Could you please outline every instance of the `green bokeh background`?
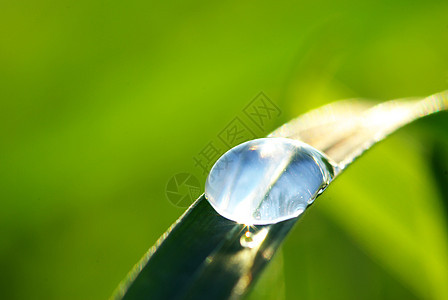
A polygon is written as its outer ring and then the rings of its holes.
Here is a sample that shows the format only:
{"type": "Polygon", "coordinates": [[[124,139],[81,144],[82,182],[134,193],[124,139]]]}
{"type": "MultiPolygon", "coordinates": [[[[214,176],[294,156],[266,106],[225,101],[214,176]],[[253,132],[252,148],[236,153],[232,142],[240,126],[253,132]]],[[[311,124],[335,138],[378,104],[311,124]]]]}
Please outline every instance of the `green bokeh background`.
{"type": "MultiPolygon", "coordinates": [[[[357,97],[385,100],[399,97],[428,95],[448,88],[448,1],[226,1],[34,1],[0,1],[0,299],[107,299],[134,264],[183,211],[165,198],[165,186],[173,175],[180,172],[194,173],[203,183],[205,178],[192,159],[262,90],[284,111],[266,131],[308,110],[336,100],[357,97]]],[[[301,220],[251,295],[258,299],[448,299],[448,228],[447,224],[448,154],[448,114],[442,113],[405,128],[370,151],[339,177],[301,220]]]]}

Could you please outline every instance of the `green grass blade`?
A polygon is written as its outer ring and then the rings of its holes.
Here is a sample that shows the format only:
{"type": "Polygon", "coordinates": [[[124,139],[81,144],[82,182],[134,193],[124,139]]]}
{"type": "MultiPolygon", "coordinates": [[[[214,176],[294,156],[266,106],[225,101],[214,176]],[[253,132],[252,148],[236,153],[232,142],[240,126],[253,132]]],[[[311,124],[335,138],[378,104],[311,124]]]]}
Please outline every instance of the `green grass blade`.
{"type": "Polygon", "coordinates": [[[147,255],[148,259],[144,259],[128,277],[115,294],[114,299],[218,299],[239,298],[247,293],[254,282],[271,259],[298,218],[271,225],[247,227],[224,218],[217,214],[202,195],[196,202],[173,226],[164,236],[164,238],[155,249],[150,250],[147,255]],[[245,234],[248,230],[254,235],[249,240],[245,234]]]}

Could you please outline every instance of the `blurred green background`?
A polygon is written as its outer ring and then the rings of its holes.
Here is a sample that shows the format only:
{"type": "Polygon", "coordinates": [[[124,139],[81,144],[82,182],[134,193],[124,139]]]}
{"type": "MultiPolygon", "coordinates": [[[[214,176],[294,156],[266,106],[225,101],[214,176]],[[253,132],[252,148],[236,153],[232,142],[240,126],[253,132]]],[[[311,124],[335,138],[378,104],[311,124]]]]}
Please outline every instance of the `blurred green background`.
{"type": "MultiPolygon", "coordinates": [[[[32,1],[0,1],[0,299],[107,299],[120,281],[145,252],[184,210],[171,204],[165,196],[165,185],[178,172],[191,172],[203,183],[205,178],[192,159],[262,90],[284,112],[267,131],[308,110],[339,99],[358,97],[384,100],[408,96],[422,96],[448,89],[448,1],[225,1],[32,1]]],[[[301,220],[288,238],[280,254],[252,293],[259,299],[448,299],[448,228],[447,224],[448,164],[448,114],[442,113],[405,128],[370,151],[339,177],[301,220]]]]}

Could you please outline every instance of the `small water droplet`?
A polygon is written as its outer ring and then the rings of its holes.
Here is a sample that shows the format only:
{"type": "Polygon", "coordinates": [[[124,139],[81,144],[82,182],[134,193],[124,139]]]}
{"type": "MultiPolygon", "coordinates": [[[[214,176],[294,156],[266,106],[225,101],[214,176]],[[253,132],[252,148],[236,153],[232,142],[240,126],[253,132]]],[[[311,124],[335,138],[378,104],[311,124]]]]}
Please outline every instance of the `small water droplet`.
{"type": "Polygon", "coordinates": [[[240,243],[242,247],[247,248],[252,248],[259,247],[266,237],[268,232],[266,228],[264,228],[260,230],[255,232],[251,232],[250,227],[246,227],[248,228],[241,237],[240,239],[240,243]]]}
{"type": "Polygon", "coordinates": [[[304,211],[325,188],[334,176],[334,167],[323,154],[311,146],[295,140],[284,138],[263,138],[246,142],[235,147],[224,154],[214,165],[206,181],[205,194],[207,199],[217,212],[228,219],[247,225],[257,225],[270,224],[296,217],[304,211]]]}
{"type": "Polygon", "coordinates": [[[253,239],[253,234],[248,230],[242,235],[240,239],[240,243],[242,247],[247,247],[252,248],[254,240],[253,239]]]}

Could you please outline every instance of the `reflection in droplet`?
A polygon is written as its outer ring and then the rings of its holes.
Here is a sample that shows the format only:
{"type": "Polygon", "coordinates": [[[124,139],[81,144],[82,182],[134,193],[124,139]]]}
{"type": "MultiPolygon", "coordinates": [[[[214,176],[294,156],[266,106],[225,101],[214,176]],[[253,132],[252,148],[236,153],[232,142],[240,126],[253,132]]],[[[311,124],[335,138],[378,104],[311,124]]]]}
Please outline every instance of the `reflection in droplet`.
{"type": "Polygon", "coordinates": [[[324,155],[310,146],[295,140],[283,138],[264,138],[246,142],[233,148],[224,154],[214,165],[206,181],[205,194],[207,199],[219,214],[231,220],[244,224],[250,225],[254,224],[259,225],[275,223],[295,217],[301,214],[325,188],[332,179],[334,172],[334,167],[324,155]]]}

